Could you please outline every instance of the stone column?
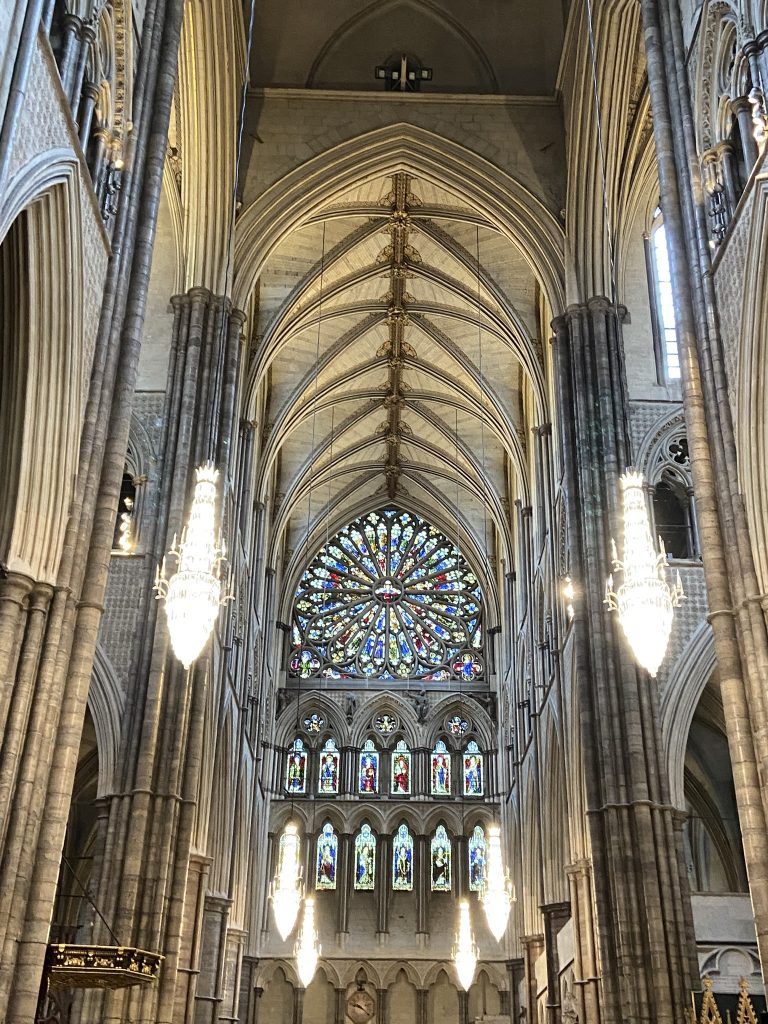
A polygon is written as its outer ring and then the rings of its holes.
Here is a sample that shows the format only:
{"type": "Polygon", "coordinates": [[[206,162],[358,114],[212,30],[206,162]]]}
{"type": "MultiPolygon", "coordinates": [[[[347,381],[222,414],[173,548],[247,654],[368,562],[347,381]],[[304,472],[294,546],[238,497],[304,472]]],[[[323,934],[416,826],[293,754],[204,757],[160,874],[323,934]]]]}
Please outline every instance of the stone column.
{"type": "Polygon", "coordinates": [[[305,993],[305,989],[301,987],[294,989],[293,1020],[293,1024],[303,1024],[303,1013],[305,993]]]}
{"type": "Polygon", "coordinates": [[[459,1024],[469,1024],[469,993],[460,988],[458,991],[459,1015],[459,1024]]]}
{"type": "MultiPolygon", "coordinates": [[[[115,248],[107,268],[101,313],[81,430],[76,489],[68,508],[63,510],[67,525],[45,631],[35,668],[34,697],[25,730],[25,752],[11,799],[11,814],[0,860],[0,938],[0,1000],[7,1022],[27,1024],[35,1015],[54,901],[105,588],[136,377],[175,73],[182,8],[181,0],[167,0],[157,12],[155,0],[147,0],[150,17],[138,62],[134,93],[134,130],[130,137],[131,161],[129,171],[132,203],[120,203],[115,248]]],[[[18,662],[9,673],[3,663],[0,669],[6,691],[16,692],[18,662]]],[[[28,11],[35,14],[33,41],[38,37],[41,4],[32,3],[28,11]]],[[[6,124],[0,140],[0,163],[5,160],[6,124]]],[[[7,583],[0,578],[0,594],[7,583]]],[[[21,97],[26,84],[20,79],[21,97]]]]}
{"type": "Polygon", "coordinates": [[[631,463],[620,311],[606,299],[598,298],[572,308],[554,321],[556,370],[571,554],[576,590],[573,625],[576,658],[575,685],[581,726],[586,798],[593,866],[604,1009],[607,1020],[677,1024],[686,1012],[690,982],[687,944],[678,874],[676,840],[665,759],[660,738],[658,689],[645,672],[638,668],[614,614],[607,611],[603,601],[605,580],[611,564],[610,537],[621,537],[620,475],[631,463]]]}
{"type": "Polygon", "coordinates": [[[731,103],[731,107],[738,122],[746,178],[748,178],[758,158],[758,147],[753,135],[754,125],[752,118],[752,106],[747,95],[734,99],[731,103]]]}
{"type": "Polygon", "coordinates": [[[560,967],[557,940],[557,935],[561,929],[570,918],[570,904],[566,902],[560,902],[540,906],[543,915],[545,930],[545,945],[547,972],[547,1017],[549,1024],[560,1024],[561,1018],[560,983],[559,981],[560,967]]]}
{"type": "Polygon", "coordinates": [[[424,942],[429,936],[429,911],[431,880],[431,868],[430,841],[429,837],[422,834],[415,837],[414,846],[414,865],[413,869],[417,903],[416,930],[419,941],[424,942]]]}
{"type": "Polygon", "coordinates": [[[376,1024],[388,1024],[388,990],[385,988],[377,988],[377,1007],[376,1024]]]}
{"type": "Polygon", "coordinates": [[[545,935],[532,935],[520,937],[524,952],[524,983],[527,1011],[527,1021],[538,1021],[538,984],[536,979],[535,964],[545,949],[545,935]]]}
{"type": "MultiPolygon", "coordinates": [[[[520,990],[520,986],[525,977],[525,962],[523,958],[511,958],[506,964],[509,981],[509,1011],[512,1024],[519,1024],[521,1019],[520,990]]],[[[582,1016],[580,1020],[586,1020],[582,1016]]]]}
{"type": "Polygon", "coordinates": [[[353,836],[349,833],[343,833],[339,836],[337,874],[340,882],[337,888],[337,939],[341,944],[345,941],[349,931],[349,894],[353,891],[354,877],[356,868],[353,841],[353,836]]]}
{"type": "Polygon", "coordinates": [[[337,988],[334,990],[335,994],[335,1011],[334,1024],[345,1024],[346,1012],[345,1013],[346,1003],[346,988],[337,988]]]}
{"type": "MultiPolygon", "coordinates": [[[[768,958],[768,800],[762,783],[768,763],[768,717],[764,681],[768,673],[768,634],[748,521],[739,484],[737,450],[710,258],[696,166],[693,107],[685,64],[685,42],[678,5],[670,0],[640,0],[660,188],[675,303],[682,390],[708,596],[726,726],[758,944],[764,971],[768,958]]],[[[768,34],[763,33],[757,41],[762,46],[768,34]]]]}
{"type": "Polygon", "coordinates": [[[96,100],[98,99],[99,91],[95,84],[91,82],[86,82],[83,88],[82,97],[78,114],[79,124],[79,136],[81,148],[86,156],[93,118],[96,100]]]}
{"type": "Polygon", "coordinates": [[[195,999],[194,1024],[215,1024],[219,1018],[222,996],[221,991],[223,970],[226,953],[226,940],[231,900],[208,893],[205,895],[198,977],[195,999]]]}
{"type": "Polygon", "coordinates": [[[388,937],[389,929],[389,910],[392,891],[392,842],[389,836],[379,835],[377,846],[377,872],[378,878],[375,891],[377,916],[377,938],[380,943],[385,942],[388,937]]]}
{"type": "Polygon", "coordinates": [[[417,989],[417,1013],[416,1024],[428,1024],[428,990],[424,989],[417,989]]]}
{"type": "Polygon", "coordinates": [[[576,1001],[579,1020],[600,1022],[601,1018],[600,1008],[598,971],[596,959],[595,938],[593,921],[590,865],[588,861],[582,860],[566,868],[570,889],[573,926],[574,950],[573,974],[574,978],[574,997],[576,1001]]]}
{"type": "Polygon", "coordinates": [[[60,76],[63,90],[69,99],[71,95],[70,91],[77,64],[79,52],[79,43],[83,27],[82,19],[75,15],[67,13],[62,18],[60,23],[61,39],[60,49],[57,55],[60,76]]]}

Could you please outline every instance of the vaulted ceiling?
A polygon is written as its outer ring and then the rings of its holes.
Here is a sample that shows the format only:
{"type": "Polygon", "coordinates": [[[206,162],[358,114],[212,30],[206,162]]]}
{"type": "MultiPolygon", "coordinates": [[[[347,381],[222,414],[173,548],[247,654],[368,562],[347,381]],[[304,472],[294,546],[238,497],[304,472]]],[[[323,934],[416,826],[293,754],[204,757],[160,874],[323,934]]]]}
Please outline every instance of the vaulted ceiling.
{"type": "Polygon", "coordinates": [[[563,36],[565,5],[561,0],[369,0],[324,0],[312,4],[303,0],[261,0],[256,7],[255,36],[258,40],[252,70],[253,86],[378,90],[385,86],[375,75],[374,68],[404,54],[420,66],[432,69],[432,80],[422,84],[422,92],[550,95],[554,89],[563,36]]]}
{"type": "Polygon", "coordinates": [[[543,370],[538,336],[539,294],[530,266],[519,250],[459,196],[402,172],[371,180],[335,198],[284,238],[265,266],[259,280],[258,353],[251,382],[266,396],[268,426],[261,460],[260,499],[272,503],[278,534],[288,554],[300,559],[308,537],[313,545],[363,511],[389,502],[418,511],[455,536],[457,524],[482,552],[492,553],[510,537],[510,505],[518,496],[526,503],[533,392],[541,394],[543,370]]]}

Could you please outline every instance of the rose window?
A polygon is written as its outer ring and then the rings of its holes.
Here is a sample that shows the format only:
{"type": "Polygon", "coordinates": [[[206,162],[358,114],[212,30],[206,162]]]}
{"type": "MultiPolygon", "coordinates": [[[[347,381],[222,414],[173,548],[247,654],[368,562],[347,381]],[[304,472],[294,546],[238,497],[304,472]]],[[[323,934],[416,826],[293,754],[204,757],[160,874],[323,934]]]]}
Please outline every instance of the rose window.
{"type": "Polygon", "coordinates": [[[367,514],[344,529],[323,548],[304,572],[295,596],[289,675],[303,679],[317,678],[446,681],[474,682],[483,678],[482,600],[479,582],[458,548],[435,528],[409,513],[391,509],[367,514]]]}

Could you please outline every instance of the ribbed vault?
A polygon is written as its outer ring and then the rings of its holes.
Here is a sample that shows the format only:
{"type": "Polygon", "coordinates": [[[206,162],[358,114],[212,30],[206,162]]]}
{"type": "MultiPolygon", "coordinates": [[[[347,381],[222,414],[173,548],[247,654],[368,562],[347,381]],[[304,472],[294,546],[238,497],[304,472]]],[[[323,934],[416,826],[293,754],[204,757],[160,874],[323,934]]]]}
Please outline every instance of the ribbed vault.
{"type": "Polygon", "coordinates": [[[307,557],[324,538],[362,512],[391,501],[419,512],[453,536],[460,534],[485,575],[498,557],[509,563],[512,539],[510,510],[515,500],[530,504],[529,429],[547,418],[547,381],[540,340],[542,319],[547,310],[528,257],[457,192],[403,170],[374,176],[339,193],[288,232],[268,256],[258,279],[257,349],[249,386],[268,406],[268,428],[263,439],[256,499],[272,504],[277,542],[288,555],[287,580],[297,575],[307,557]]]}

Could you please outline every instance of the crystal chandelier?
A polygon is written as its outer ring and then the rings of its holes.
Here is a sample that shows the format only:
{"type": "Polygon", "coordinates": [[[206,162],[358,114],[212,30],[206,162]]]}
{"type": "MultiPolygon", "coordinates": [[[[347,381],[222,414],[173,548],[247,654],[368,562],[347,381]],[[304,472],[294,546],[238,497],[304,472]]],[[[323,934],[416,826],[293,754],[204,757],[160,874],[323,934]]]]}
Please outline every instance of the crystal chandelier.
{"type": "Polygon", "coordinates": [[[471,928],[469,904],[467,900],[461,900],[459,904],[459,926],[452,955],[458,979],[463,989],[468,992],[473,982],[478,956],[478,951],[471,928]]]}
{"type": "Polygon", "coordinates": [[[500,827],[494,824],[488,827],[488,849],[486,863],[486,875],[480,895],[489,928],[496,940],[500,942],[506,930],[512,903],[515,901],[514,889],[503,864],[500,827]]]}
{"type": "Polygon", "coordinates": [[[175,535],[169,554],[177,560],[177,571],[168,579],[166,575],[165,559],[156,574],[154,587],[157,599],[164,599],[169,632],[174,652],[186,669],[199,656],[213,629],[220,605],[228,598],[222,599],[220,573],[225,554],[223,542],[215,535],[217,469],[209,462],[196,469],[196,481],[193,500],[188,521],[178,544],[175,535]]]}
{"type": "Polygon", "coordinates": [[[604,602],[611,611],[616,610],[623,630],[637,660],[651,675],[655,676],[666,652],[672,625],[673,611],[685,597],[678,571],[675,583],[671,588],[665,580],[666,554],[660,537],[658,552],[653,546],[643,487],[643,474],[630,469],[621,478],[623,495],[624,533],[624,561],[619,560],[615,542],[612,540],[612,559],[615,571],[623,571],[624,581],[615,593],[612,574],[607,580],[604,602]]]}
{"type": "Polygon", "coordinates": [[[300,845],[297,825],[289,821],[280,839],[278,869],[272,885],[271,897],[276,926],[281,937],[284,941],[293,929],[298,913],[302,897],[301,878],[300,845]]]}
{"type": "Polygon", "coordinates": [[[321,951],[314,921],[314,897],[307,897],[304,902],[304,914],[300,932],[294,951],[299,979],[304,988],[308,987],[314,976],[321,951]]]}

